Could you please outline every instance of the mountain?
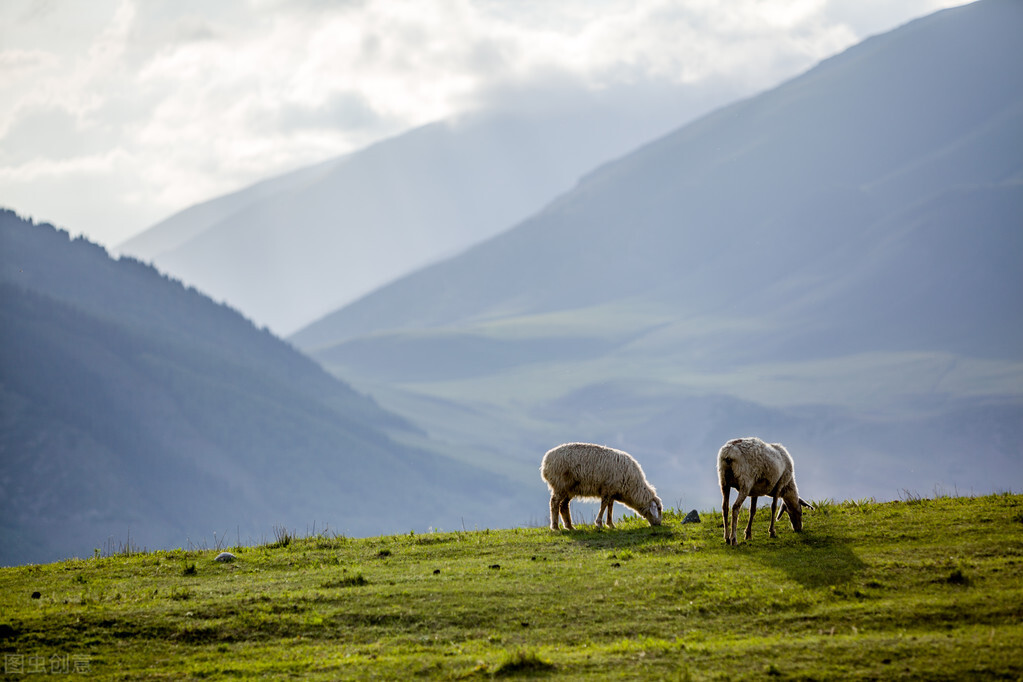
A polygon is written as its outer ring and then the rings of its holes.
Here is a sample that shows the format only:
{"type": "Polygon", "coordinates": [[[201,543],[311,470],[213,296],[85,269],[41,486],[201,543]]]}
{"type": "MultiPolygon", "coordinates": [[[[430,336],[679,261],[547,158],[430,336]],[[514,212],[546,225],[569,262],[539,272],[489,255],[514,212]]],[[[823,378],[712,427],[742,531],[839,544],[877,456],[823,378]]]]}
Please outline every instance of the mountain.
{"type": "Polygon", "coordinates": [[[1023,308],[1023,81],[1023,4],[1009,0],[984,0],[971,5],[945,10],[863,42],[770,91],[717,110],[591,173],[542,211],[463,254],[415,272],[325,317],[290,337],[295,344],[434,433],[476,449],[493,432],[515,432],[498,456],[528,468],[537,451],[560,440],[596,440],[635,449],[648,472],[661,477],[669,493],[711,505],[717,492],[712,458],[726,438],[754,434],[789,444],[812,496],[894,495],[900,488],[996,489],[1023,479],[1019,443],[1023,433],[1023,308]]]}
{"type": "Polygon", "coordinates": [[[682,104],[638,90],[614,94],[628,104],[617,104],[610,94],[586,96],[581,103],[552,105],[550,110],[532,110],[526,105],[471,114],[427,125],[345,156],[275,178],[182,211],[120,245],[117,251],[138,257],[241,310],[247,317],[280,333],[288,333],[406,273],[460,251],[520,221],[572,186],[581,174],[668,129],[675,117],[698,109],[715,95],[694,90],[682,104]]]}
{"type": "Polygon", "coordinates": [[[129,543],[151,548],[213,542],[214,533],[244,542],[262,539],[276,526],[302,530],[316,524],[347,534],[364,535],[467,523],[492,524],[507,517],[516,491],[503,479],[410,443],[424,441],[413,426],[328,374],[294,348],[227,308],[132,258],[112,259],[101,247],[46,224],[37,225],[2,210],[0,228],[0,564],[47,561],[129,543]],[[486,506],[478,504],[480,493],[499,501],[486,506]]]}

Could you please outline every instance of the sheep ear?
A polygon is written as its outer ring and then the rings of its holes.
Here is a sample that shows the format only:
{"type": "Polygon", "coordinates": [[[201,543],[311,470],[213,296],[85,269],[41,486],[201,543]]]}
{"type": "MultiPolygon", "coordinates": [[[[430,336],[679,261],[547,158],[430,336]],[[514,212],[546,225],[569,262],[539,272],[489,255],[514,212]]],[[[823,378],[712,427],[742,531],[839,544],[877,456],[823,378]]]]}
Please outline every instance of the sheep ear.
{"type": "Polygon", "coordinates": [[[776,517],[776,519],[780,519],[784,513],[788,511],[785,501],[781,501],[781,506],[776,517]]]}
{"type": "Polygon", "coordinates": [[[814,509],[813,505],[807,502],[801,498],[799,498],[799,504],[803,507],[805,507],[811,510],[815,510],[814,509]]]}
{"type": "Polygon", "coordinates": [[[651,501],[649,510],[652,516],[659,519],[661,515],[657,507],[656,501],[651,501]]]}

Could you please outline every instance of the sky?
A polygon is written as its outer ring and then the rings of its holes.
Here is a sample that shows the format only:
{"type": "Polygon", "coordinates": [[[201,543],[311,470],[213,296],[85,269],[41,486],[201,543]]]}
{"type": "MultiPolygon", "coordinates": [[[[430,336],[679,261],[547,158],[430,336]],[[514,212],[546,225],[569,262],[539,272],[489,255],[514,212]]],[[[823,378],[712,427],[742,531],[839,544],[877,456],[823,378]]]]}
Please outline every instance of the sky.
{"type": "Polygon", "coordinates": [[[177,211],[275,175],[341,155],[422,124],[481,109],[522,106],[524,100],[555,101],[557,92],[626,92],[637,87],[682,94],[698,88],[736,95],[765,90],[864,39],[960,1],[936,0],[331,0],[4,0],[0,5],[0,205],[112,247],[177,211]]]}

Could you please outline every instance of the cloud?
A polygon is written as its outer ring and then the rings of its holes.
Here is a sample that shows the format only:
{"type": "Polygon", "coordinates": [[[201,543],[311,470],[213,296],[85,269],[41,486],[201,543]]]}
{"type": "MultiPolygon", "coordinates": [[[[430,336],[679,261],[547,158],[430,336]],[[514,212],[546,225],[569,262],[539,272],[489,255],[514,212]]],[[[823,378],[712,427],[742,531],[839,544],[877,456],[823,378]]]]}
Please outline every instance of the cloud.
{"type": "Polygon", "coordinates": [[[549,108],[576,96],[555,93],[648,93],[651,101],[671,102],[671,97],[651,93],[689,90],[709,100],[765,89],[866,36],[949,3],[942,0],[910,0],[899,4],[873,0],[732,0],[582,0],[502,2],[498,0],[363,0],[348,2],[261,0],[95,0],[91,2],[6,0],[0,12],[0,200],[112,243],[185,206],[273,175],[355,149],[408,128],[479,107],[514,105],[525,111],[536,101],[549,108]],[[68,190],[105,159],[110,166],[88,185],[108,202],[109,210],[97,211],[94,197],[68,190]]]}
{"type": "Polygon", "coordinates": [[[4,165],[14,165],[35,159],[59,159],[100,152],[109,145],[109,141],[99,136],[84,134],[75,116],[63,107],[45,106],[22,111],[7,129],[0,147],[0,162],[4,165]]]}
{"type": "Polygon", "coordinates": [[[380,122],[380,115],[369,104],[365,97],[357,91],[333,92],[324,101],[313,104],[301,104],[290,102],[279,108],[274,125],[283,131],[309,129],[330,130],[343,129],[352,131],[374,126],[380,122]]]}
{"type": "Polygon", "coordinates": [[[56,58],[51,53],[41,50],[28,50],[14,49],[0,53],[0,74],[5,80],[12,79],[21,79],[31,77],[35,71],[53,66],[56,58]]]}

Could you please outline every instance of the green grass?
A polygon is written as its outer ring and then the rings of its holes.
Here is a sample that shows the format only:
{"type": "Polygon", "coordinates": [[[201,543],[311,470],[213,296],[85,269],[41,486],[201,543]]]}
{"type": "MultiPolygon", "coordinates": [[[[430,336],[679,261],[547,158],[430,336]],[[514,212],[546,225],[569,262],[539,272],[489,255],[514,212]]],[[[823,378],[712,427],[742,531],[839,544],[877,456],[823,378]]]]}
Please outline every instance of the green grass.
{"type": "Polygon", "coordinates": [[[633,517],[612,531],[587,527],[557,534],[541,528],[400,535],[374,538],[294,537],[284,545],[231,548],[239,560],[225,565],[212,560],[217,553],[177,550],[0,569],[0,645],[5,666],[67,665],[104,679],[254,678],[367,679],[840,679],[1020,679],[1023,674],[1023,496],[1006,494],[977,498],[913,499],[888,503],[823,501],[805,516],[806,532],[797,535],[782,521],[778,540],[767,539],[767,514],[759,513],[752,540],[730,548],[723,543],[719,514],[704,513],[704,523],[681,525],[682,513],[668,512],[665,526],[653,528],[633,517]]]}

